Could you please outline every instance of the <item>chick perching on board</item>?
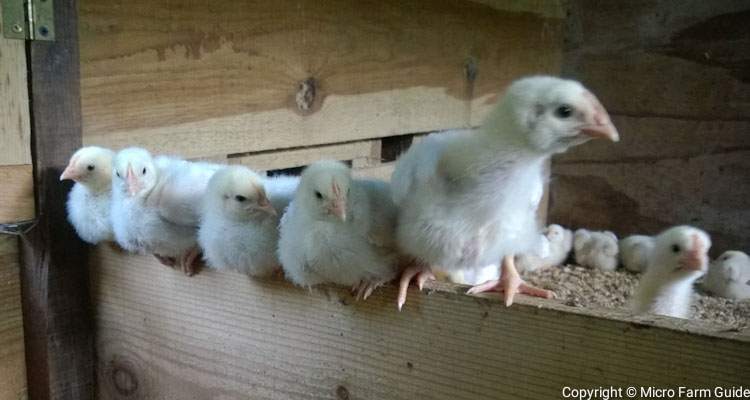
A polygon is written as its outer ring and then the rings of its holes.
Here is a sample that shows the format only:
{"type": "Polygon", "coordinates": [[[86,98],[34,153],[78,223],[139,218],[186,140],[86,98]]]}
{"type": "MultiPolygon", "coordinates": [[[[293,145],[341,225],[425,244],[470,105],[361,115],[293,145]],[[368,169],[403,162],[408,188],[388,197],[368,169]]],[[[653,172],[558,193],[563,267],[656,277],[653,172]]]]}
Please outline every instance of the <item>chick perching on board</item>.
{"type": "Polygon", "coordinates": [[[670,316],[678,318],[689,318],[693,292],[693,283],[705,273],[708,266],[708,251],[711,245],[710,237],[702,230],[688,226],[678,226],[669,229],[655,237],[653,248],[649,256],[646,271],[643,275],[635,292],[632,304],[633,312],[638,313],[649,313],[670,316]]]}
{"type": "Polygon", "coordinates": [[[304,171],[296,194],[280,224],[279,256],[287,279],[298,285],[309,287],[323,283],[333,283],[350,286],[357,292],[357,298],[367,298],[377,286],[394,278],[397,273],[397,256],[393,241],[396,216],[396,209],[391,200],[389,186],[381,181],[352,178],[350,169],[344,164],[334,161],[320,161],[311,165],[304,171]]]}
{"type": "Polygon", "coordinates": [[[474,269],[501,262],[501,278],[470,288],[471,293],[493,290],[503,291],[506,305],[511,305],[517,292],[543,297],[552,297],[552,292],[530,286],[520,279],[514,265],[514,255],[534,250],[540,237],[535,218],[533,199],[537,202],[543,185],[543,165],[549,157],[594,138],[606,138],[613,141],[620,139],[606,111],[594,95],[577,82],[545,76],[537,76],[518,80],[511,85],[478,132],[454,131],[431,135],[410,149],[397,163],[392,180],[393,199],[400,208],[397,232],[397,242],[404,253],[416,259],[417,264],[405,270],[401,277],[398,304],[400,310],[406,298],[406,289],[414,276],[420,285],[432,276],[431,268],[444,271],[474,269]]]}
{"type": "Polygon", "coordinates": [[[217,171],[209,181],[203,203],[198,239],[208,266],[218,269],[232,269],[253,276],[267,276],[281,268],[276,253],[278,242],[278,229],[279,217],[290,202],[298,179],[289,177],[277,178],[290,181],[291,185],[278,185],[275,179],[270,180],[264,184],[263,178],[244,166],[231,166],[217,171]],[[279,186],[286,186],[286,190],[278,191],[279,186]]]}
{"type": "Polygon", "coordinates": [[[94,146],[81,148],[73,154],[68,165],[60,176],[60,181],[68,179],[76,182],[69,194],[67,204],[67,211],[68,219],[75,229],[79,237],[86,242],[93,244],[113,239],[112,226],[110,217],[111,197],[111,175],[112,159],[114,154],[111,150],[94,146]]]}

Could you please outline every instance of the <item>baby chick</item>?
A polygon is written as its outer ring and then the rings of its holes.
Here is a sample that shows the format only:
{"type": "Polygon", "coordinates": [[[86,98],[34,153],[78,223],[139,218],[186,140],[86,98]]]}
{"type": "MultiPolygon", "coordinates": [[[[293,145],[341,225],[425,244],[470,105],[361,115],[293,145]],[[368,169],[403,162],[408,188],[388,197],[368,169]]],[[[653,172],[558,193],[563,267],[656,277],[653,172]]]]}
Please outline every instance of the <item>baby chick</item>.
{"type": "Polygon", "coordinates": [[[571,231],[557,224],[552,224],[543,230],[541,249],[538,252],[521,254],[516,257],[516,267],[521,271],[533,271],[540,268],[545,268],[560,265],[566,260],[573,246],[573,235],[571,231]]]}
{"type": "Polygon", "coordinates": [[[111,167],[114,154],[111,150],[94,146],[81,148],[73,154],[68,165],[60,176],[60,181],[68,179],[76,182],[69,194],[67,204],[68,219],[81,239],[91,244],[96,244],[102,241],[108,241],[113,239],[112,226],[110,218],[111,196],[111,167]]]}
{"type": "Polygon", "coordinates": [[[701,286],[707,291],[718,296],[738,300],[750,299],[750,258],[746,253],[739,251],[727,251],[711,263],[706,276],[701,286]]]}
{"type": "Polygon", "coordinates": [[[579,229],[575,232],[573,245],[574,249],[576,263],[582,266],[592,268],[598,269],[602,271],[614,271],[618,265],[618,241],[616,235],[609,231],[597,232],[584,229],[579,229]]]}
{"type": "Polygon", "coordinates": [[[632,304],[632,308],[635,313],[650,313],[681,318],[689,318],[693,292],[693,285],[695,281],[705,274],[708,264],[708,251],[711,245],[710,237],[702,230],[688,226],[677,226],[669,229],[655,237],[653,250],[650,257],[646,271],[643,275],[635,292],[632,304]]]}
{"type": "Polygon", "coordinates": [[[618,245],[620,258],[624,268],[632,272],[644,272],[647,266],[649,257],[654,245],[654,238],[650,236],[640,235],[632,235],[620,240],[618,245]]]}
{"type": "MultiPolygon", "coordinates": [[[[286,190],[279,193],[267,193],[262,178],[245,166],[230,166],[216,172],[208,183],[203,205],[198,240],[208,266],[219,269],[232,269],[254,276],[267,276],[280,268],[277,253],[279,216],[291,200],[294,190],[286,190]]],[[[269,186],[277,186],[271,181],[269,186]]]]}
{"type": "Polygon", "coordinates": [[[352,178],[350,169],[342,163],[324,160],[314,163],[304,170],[296,195],[282,219],[280,227],[279,255],[286,277],[295,284],[308,287],[322,283],[335,283],[354,287],[357,292],[357,297],[366,299],[377,286],[394,278],[397,272],[397,257],[393,240],[396,215],[396,209],[390,198],[389,186],[381,181],[352,178]]]}

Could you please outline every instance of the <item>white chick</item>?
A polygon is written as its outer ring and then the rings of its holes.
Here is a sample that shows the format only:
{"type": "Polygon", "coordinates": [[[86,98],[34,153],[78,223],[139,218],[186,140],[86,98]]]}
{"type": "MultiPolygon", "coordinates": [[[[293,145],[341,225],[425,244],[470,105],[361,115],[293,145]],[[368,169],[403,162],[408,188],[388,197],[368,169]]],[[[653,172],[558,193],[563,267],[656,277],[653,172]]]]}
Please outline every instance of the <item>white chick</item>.
{"type": "Polygon", "coordinates": [[[615,234],[609,231],[597,232],[584,229],[578,229],[574,235],[574,241],[573,245],[574,249],[575,260],[578,265],[603,271],[614,271],[618,265],[618,240],[615,234]]]}
{"type": "Polygon", "coordinates": [[[640,235],[632,235],[620,240],[618,245],[621,263],[623,264],[624,268],[632,272],[644,272],[647,267],[649,257],[654,245],[654,238],[650,236],[640,235]]]}
{"type": "Polygon", "coordinates": [[[111,196],[111,175],[112,159],[114,154],[111,150],[94,146],[81,148],[73,154],[68,165],[60,176],[60,181],[68,179],[76,182],[69,194],[67,204],[67,211],[68,219],[81,239],[91,244],[96,244],[102,241],[108,241],[113,239],[112,225],[110,218],[111,196]]]}
{"type": "Polygon", "coordinates": [[[357,291],[357,297],[366,299],[377,286],[394,278],[397,273],[398,261],[393,240],[397,209],[392,202],[388,184],[381,181],[352,178],[350,169],[342,163],[325,160],[314,163],[304,170],[296,195],[282,219],[280,226],[279,257],[286,277],[295,284],[308,287],[323,283],[333,283],[351,286],[357,291]]]}
{"type": "Polygon", "coordinates": [[[722,297],[739,300],[750,299],[750,258],[746,253],[739,251],[727,251],[711,263],[706,276],[703,281],[702,286],[705,290],[715,295],[722,297]]]}
{"type": "Polygon", "coordinates": [[[208,181],[216,170],[222,166],[204,163],[195,163],[175,158],[161,156],[153,158],[149,152],[140,148],[128,148],[117,153],[114,159],[112,215],[113,228],[116,241],[120,246],[129,251],[154,254],[164,265],[179,264],[187,275],[194,275],[194,262],[199,254],[197,243],[197,230],[199,222],[199,210],[208,181]]]}
{"type": "Polygon", "coordinates": [[[415,276],[419,286],[432,275],[432,269],[446,271],[483,268],[493,264],[501,264],[500,280],[493,280],[470,289],[469,294],[490,290],[504,291],[505,303],[509,306],[517,292],[543,297],[552,297],[552,292],[532,287],[520,279],[514,265],[514,256],[537,248],[540,238],[535,212],[542,187],[544,163],[553,155],[597,137],[617,141],[619,137],[605,110],[594,95],[577,82],[546,76],[537,76],[514,81],[478,132],[454,131],[430,135],[412,147],[398,160],[392,179],[394,201],[400,207],[397,231],[397,242],[402,252],[418,260],[418,264],[405,270],[402,275],[398,301],[399,310],[405,301],[408,284],[415,276]]]}
{"type": "Polygon", "coordinates": [[[280,268],[277,253],[279,216],[288,205],[292,198],[298,179],[290,179],[294,186],[279,185],[274,183],[287,181],[283,179],[270,179],[264,183],[263,179],[250,169],[243,166],[229,166],[215,173],[209,182],[204,199],[198,238],[207,266],[219,269],[232,269],[253,276],[267,276],[280,268]]]}
{"type": "Polygon", "coordinates": [[[538,252],[517,255],[515,262],[517,268],[522,271],[533,271],[542,268],[548,268],[554,266],[561,265],[567,258],[573,246],[573,235],[571,231],[557,224],[552,224],[544,229],[541,241],[542,247],[538,252]]]}
{"type": "Polygon", "coordinates": [[[635,292],[632,304],[632,308],[635,313],[649,313],[670,316],[678,318],[689,318],[693,294],[693,283],[705,273],[708,265],[708,251],[711,245],[710,237],[702,230],[687,226],[677,226],[669,229],[655,237],[654,245],[646,271],[643,275],[635,292]]]}

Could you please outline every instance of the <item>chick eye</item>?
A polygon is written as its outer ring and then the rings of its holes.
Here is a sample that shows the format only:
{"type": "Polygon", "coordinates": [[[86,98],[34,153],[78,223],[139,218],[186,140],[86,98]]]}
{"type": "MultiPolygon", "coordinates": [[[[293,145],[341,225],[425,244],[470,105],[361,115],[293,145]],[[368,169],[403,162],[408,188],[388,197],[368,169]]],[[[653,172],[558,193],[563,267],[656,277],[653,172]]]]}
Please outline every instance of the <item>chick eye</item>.
{"type": "Polygon", "coordinates": [[[322,199],[323,198],[322,194],[318,191],[315,191],[315,195],[318,199],[322,199]]]}
{"type": "Polygon", "coordinates": [[[120,177],[120,176],[119,172],[116,171],[116,175],[119,179],[120,177]]]}
{"type": "Polygon", "coordinates": [[[554,112],[556,117],[563,119],[570,117],[572,115],[573,111],[572,107],[571,107],[567,105],[561,105],[554,112]]]}
{"type": "Polygon", "coordinates": [[[147,171],[148,170],[144,167],[142,171],[142,175],[145,175],[147,171]]]}
{"type": "Polygon", "coordinates": [[[673,253],[679,253],[681,249],[679,245],[675,244],[676,245],[672,245],[671,249],[673,253]]]}
{"type": "Polygon", "coordinates": [[[87,168],[88,171],[93,171],[95,168],[95,166],[93,165],[88,165],[87,168]]]}
{"type": "Polygon", "coordinates": [[[237,201],[242,202],[246,201],[248,199],[244,196],[240,195],[236,195],[235,198],[237,201]]]}

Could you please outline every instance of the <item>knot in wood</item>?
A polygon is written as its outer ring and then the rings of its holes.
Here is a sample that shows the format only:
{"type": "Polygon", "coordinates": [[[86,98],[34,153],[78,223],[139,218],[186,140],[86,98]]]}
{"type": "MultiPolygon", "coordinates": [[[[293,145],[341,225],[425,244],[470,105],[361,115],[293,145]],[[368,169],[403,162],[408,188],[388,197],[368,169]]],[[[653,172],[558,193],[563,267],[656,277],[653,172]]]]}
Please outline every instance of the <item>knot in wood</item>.
{"type": "Polygon", "coordinates": [[[474,57],[468,57],[464,63],[464,74],[467,81],[471,82],[475,82],[478,72],[478,68],[477,63],[474,57]]]}
{"type": "Polygon", "coordinates": [[[299,83],[298,90],[295,97],[296,102],[298,109],[302,112],[308,112],[312,107],[315,99],[317,82],[316,82],[315,78],[311,77],[306,79],[299,83]]]}
{"type": "Polygon", "coordinates": [[[134,394],[138,391],[139,383],[136,374],[132,371],[131,366],[127,363],[114,362],[110,370],[110,380],[112,385],[119,395],[126,397],[128,397],[134,394]]]}
{"type": "Polygon", "coordinates": [[[348,390],[345,386],[341,385],[339,385],[336,390],[337,399],[342,400],[348,400],[350,399],[350,395],[348,390]]]}

